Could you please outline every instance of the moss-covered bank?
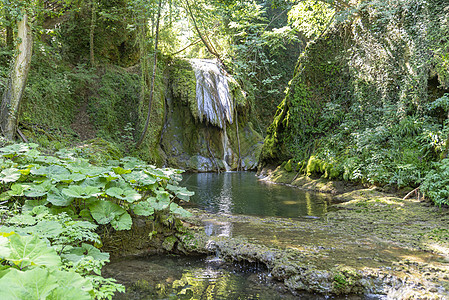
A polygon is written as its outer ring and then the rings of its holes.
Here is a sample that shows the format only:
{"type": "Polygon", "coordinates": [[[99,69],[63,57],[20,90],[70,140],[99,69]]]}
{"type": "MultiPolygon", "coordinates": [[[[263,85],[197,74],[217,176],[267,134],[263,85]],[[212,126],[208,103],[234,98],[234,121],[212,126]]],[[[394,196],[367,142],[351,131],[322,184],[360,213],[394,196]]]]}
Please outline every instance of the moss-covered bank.
{"type": "Polygon", "coordinates": [[[444,93],[448,93],[446,54],[442,54],[447,44],[447,1],[434,0],[425,2],[412,0],[393,0],[386,5],[381,1],[361,1],[346,21],[337,23],[325,34],[309,44],[299,59],[285,99],[281,103],[272,123],[268,130],[260,160],[260,166],[278,165],[291,159],[290,166],[303,174],[315,173],[330,178],[337,178],[373,184],[404,186],[417,186],[430,168],[432,161],[438,160],[440,155],[445,153],[447,130],[447,110],[441,106],[444,93]],[[311,159],[318,164],[311,165],[311,159]]]}

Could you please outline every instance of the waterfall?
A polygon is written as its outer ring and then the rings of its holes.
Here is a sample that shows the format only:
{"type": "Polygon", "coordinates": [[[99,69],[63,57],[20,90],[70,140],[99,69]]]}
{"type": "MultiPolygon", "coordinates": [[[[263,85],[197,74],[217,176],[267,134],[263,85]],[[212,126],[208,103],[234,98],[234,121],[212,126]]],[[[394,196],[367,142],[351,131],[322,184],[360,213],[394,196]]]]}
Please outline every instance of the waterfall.
{"type": "Polygon", "coordinates": [[[205,121],[222,129],[226,128],[226,121],[232,124],[233,120],[233,110],[234,112],[232,97],[229,91],[227,76],[216,60],[206,59],[191,59],[190,62],[194,70],[196,79],[196,97],[198,109],[198,117],[201,122],[205,121]]]}
{"type": "Polygon", "coordinates": [[[222,161],[227,171],[231,170],[227,162],[227,157],[232,156],[232,151],[229,146],[228,142],[228,138],[226,130],[226,122],[233,123],[233,115],[234,109],[232,96],[229,90],[228,82],[228,78],[224,71],[216,60],[206,59],[191,59],[190,62],[194,71],[196,79],[196,99],[198,111],[198,117],[201,122],[207,122],[213,125],[217,126],[223,130],[222,134],[223,156],[222,161]]]}

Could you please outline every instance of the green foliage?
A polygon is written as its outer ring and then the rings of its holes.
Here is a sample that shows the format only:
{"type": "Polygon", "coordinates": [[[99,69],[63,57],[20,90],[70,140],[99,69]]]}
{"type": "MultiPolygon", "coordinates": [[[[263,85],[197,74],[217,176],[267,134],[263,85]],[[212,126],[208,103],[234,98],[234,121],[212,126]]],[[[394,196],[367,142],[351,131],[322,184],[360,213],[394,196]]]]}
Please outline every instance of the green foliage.
{"type": "MultiPolygon", "coordinates": [[[[357,18],[348,17],[343,24],[337,20],[322,37],[309,43],[303,55],[299,58],[295,73],[284,100],[280,105],[273,122],[268,131],[261,157],[262,165],[290,160],[308,163],[298,168],[306,174],[396,187],[419,186],[423,181],[438,180],[432,170],[432,163],[447,154],[448,112],[448,101],[443,89],[444,81],[438,76],[440,87],[428,62],[434,60],[429,49],[437,44],[428,43],[430,36],[446,27],[440,21],[444,14],[442,2],[423,3],[418,1],[389,1],[364,1],[354,8],[357,12],[357,18]],[[430,31],[422,31],[420,26],[427,26],[430,31]],[[429,18],[429,23],[415,22],[429,18]],[[433,174],[431,180],[425,174],[433,174]]],[[[442,197],[438,196],[437,203],[442,203],[442,197]]],[[[347,10],[349,16],[355,11],[347,10]]]]}
{"type": "MultiPolygon", "coordinates": [[[[186,214],[183,210],[175,206],[170,206],[176,199],[188,201],[191,193],[178,186],[180,170],[158,169],[137,159],[128,157],[117,161],[111,161],[107,167],[95,167],[89,164],[85,159],[73,157],[71,153],[63,152],[58,153],[59,157],[51,157],[41,156],[39,152],[24,145],[12,145],[0,149],[0,155],[9,161],[14,167],[6,165],[0,174],[3,184],[0,191],[4,198],[23,203],[24,199],[51,205],[70,210],[72,215],[84,215],[84,209],[89,209],[91,217],[100,224],[111,224],[116,230],[123,230],[130,229],[132,224],[128,209],[132,213],[131,204],[136,205],[138,212],[148,216],[151,209],[162,211],[166,210],[178,214],[186,214]]],[[[38,145],[30,145],[34,148],[38,145]]]]}
{"type": "Polygon", "coordinates": [[[0,261],[3,267],[0,277],[1,295],[9,299],[11,295],[16,295],[16,299],[40,298],[51,299],[104,299],[111,296],[116,291],[123,291],[124,287],[117,284],[111,278],[104,287],[92,284],[97,278],[101,278],[101,269],[104,264],[109,261],[109,255],[101,252],[95,247],[83,242],[89,242],[101,245],[100,237],[93,231],[98,227],[92,223],[84,221],[75,221],[65,213],[55,214],[52,209],[44,206],[38,206],[25,210],[26,204],[20,215],[16,215],[3,221],[4,225],[0,227],[0,261]],[[103,290],[112,292],[105,295],[103,290]]]}
{"type": "Polygon", "coordinates": [[[326,28],[329,23],[333,17],[334,13],[334,9],[328,4],[321,1],[308,0],[306,1],[302,1],[294,5],[288,13],[289,20],[292,24],[292,26],[304,34],[308,38],[314,38],[319,36],[326,28]]]}
{"type": "Polygon", "coordinates": [[[140,79],[138,75],[120,68],[114,68],[108,67],[95,85],[95,91],[93,96],[89,98],[89,105],[88,109],[91,119],[97,129],[100,136],[113,141],[122,146],[122,150],[126,150],[134,145],[130,144],[123,145],[122,142],[132,143],[133,141],[129,139],[122,139],[127,133],[124,128],[136,128],[138,117],[138,111],[140,88],[140,79]]]}
{"type": "Polygon", "coordinates": [[[188,212],[178,205],[178,201],[188,201],[192,193],[177,184],[181,181],[180,170],[166,169],[158,169],[132,157],[127,157],[111,162],[105,167],[92,166],[86,159],[76,157],[75,153],[67,151],[59,151],[56,156],[43,156],[37,149],[37,144],[14,144],[0,149],[0,167],[2,179],[0,186],[1,199],[11,210],[1,208],[2,222],[0,228],[0,260],[1,266],[0,277],[1,295],[18,295],[17,299],[29,298],[68,299],[110,299],[116,291],[123,292],[124,288],[113,280],[101,277],[101,269],[109,260],[109,255],[100,251],[101,239],[95,231],[98,225],[109,225],[116,230],[129,230],[133,224],[131,214],[159,218],[165,222],[174,222],[176,216],[190,216],[188,212]]]}
{"type": "Polygon", "coordinates": [[[449,205],[449,160],[447,158],[433,164],[433,169],[425,177],[419,189],[428,197],[438,205],[449,205]]]}
{"type": "Polygon", "coordinates": [[[44,43],[35,42],[31,65],[31,70],[28,78],[25,96],[21,109],[21,121],[56,128],[64,127],[69,128],[75,114],[77,103],[74,94],[74,87],[76,84],[76,79],[73,75],[74,72],[68,67],[58,54],[58,50],[44,43]]]}

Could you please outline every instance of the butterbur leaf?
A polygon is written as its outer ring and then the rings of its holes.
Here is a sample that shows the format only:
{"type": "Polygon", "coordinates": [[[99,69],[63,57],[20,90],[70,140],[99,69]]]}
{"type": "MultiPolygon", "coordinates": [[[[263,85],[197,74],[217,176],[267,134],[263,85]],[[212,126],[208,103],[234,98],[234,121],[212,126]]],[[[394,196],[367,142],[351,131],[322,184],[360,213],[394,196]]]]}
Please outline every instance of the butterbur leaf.
{"type": "Polygon", "coordinates": [[[0,279],[0,299],[15,299],[19,300],[26,299],[47,299],[52,290],[59,286],[55,277],[50,275],[49,269],[37,268],[24,272],[14,269],[12,269],[0,279]]]}
{"type": "Polygon", "coordinates": [[[170,206],[170,212],[171,212],[178,215],[182,217],[190,217],[192,214],[188,211],[183,208],[177,204],[175,203],[171,203],[170,206]]]}
{"type": "Polygon", "coordinates": [[[16,183],[11,186],[10,191],[6,192],[11,196],[22,196],[24,195],[24,191],[30,187],[29,185],[24,185],[16,183]]]}
{"type": "Polygon", "coordinates": [[[45,238],[49,238],[53,237],[58,236],[63,232],[63,228],[60,222],[48,220],[46,220],[40,222],[34,226],[30,227],[29,226],[30,233],[36,234],[40,237],[45,238]]]}
{"type": "Polygon", "coordinates": [[[60,159],[57,158],[53,156],[39,156],[34,160],[37,162],[49,164],[59,164],[61,163],[60,159]]]}
{"type": "Polygon", "coordinates": [[[144,172],[149,175],[151,175],[158,178],[169,180],[170,178],[165,172],[159,169],[147,168],[149,169],[145,169],[144,172]]]}
{"type": "Polygon", "coordinates": [[[167,187],[167,189],[171,191],[180,199],[184,201],[189,201],[191,196],[195,195],[194,194],[194,192],[189,191],[184,187],[177,186],[168,184],[167,187]]]}
{"type": "Polygon", "coordinates": [[[16,215],[9,219],[8,222],[13,224],[28,225],[33,225],[37,223],[36,218],[28,214],[18,214],[20,215],[16,215]]]}
{"type": "Polygon", "coordinates": [[[148,201],[152,207],[156,210],[162,210],[166,209],[169,205],[170,203],[169,194],[166,192],[162,192],[158,191],[158,194],[156,198],[152,197],[148,198],[148,201]]]}
{"type": "Polygon", "coordinates": [[[47,299],[59,299],[63,300],[68,299],[91,299],[89,294],[93,289],[91,282],[87,279],[82,277],[76,272],[70,272],[55,270],[50,274],[57,279],[58,287],[51,292],[47,299]]]}
{"type": "Polygon", "coordinates": [[[154,212],[154,208],[152,207],[150,202],[146,201],[141,201],[143,202],[140,202],[131,206],[131,207],[133,211],[136,215],[147,216],[149,216],[153,214],[154,212]]]}
{"type": "Polygon", "coordinates": [[[11,250],[9,246],[9,242],[8,238],[4,236],[0,236],[0,258],[4,259],[4,258],[9,256],[11,254],[11,250]]]}
{"type": "Polygon", "coordinates": [[[90,166],[84,174],[85,174],[90,177],[95,177],[105,174],[103,173],[107,173],[111,170],[110,169],[101,167],[94,167],[90,166]]]}
{"type": "Polygon", "coordinates": [[[112,197],[114,197],[118,199],[125,200],[130,203],[134,202],[141,199],[141,195],[136,191],[133,189],[122,189],[118,187],[112,187],[106,190],[106,194],[112,197]]]}
{"type": "Polygon", "coordinates": [[[34,175],[42,176],[46,176],[47,178],[51,178],[53,181],[58,182],[63,180],[67,180],[70,175],[70,171],[68,170],[64,167],[57,165],[50,165],[50,166],[31,169],[31,173],[34,175]]]}
{"type": "Polygon", "coordinates": [[[92,197],[97,197],[100,192],[99,188],[91,186],[81,186],[73,185],[66,188],[65,187],[62,191],[63,194],[68,197],[79,198],[86,199],[92,197]]]}
{"type": "Polygon", "coordinates": [[[116,216],[120,216],[126,212],[123,208],[116,204],[108,201],[98,201],[89,205],[92,217],[94,218],[97,223],[102,224],[107,224],[114,220],[116,216]]]}
{"type": "Polygon", "coordinates": [[[83,257],[87,257],[87,256],[91,257],[95,260],[102,261],[109,261],[109,255],[110,254],[101,252],[99,249],[91,245],[84,243],[82,243],[81,247],[74,247],[69,250],[64,252],[63,256],[70,261],[75,263],[82,259],[83,257]]]}
{"type": "Polygon", "coordinates": [[[103,189],[108,183],[104,178],[100,177],[95,177],[93,178],[87,178],[79,185],[82,186],[88,186],[95,187],[99,189],[103,189]]]}
{"type": "Polygon", "coordinates": [[[115,174],[120,175],[131,173],[131,170],[129,169],[124,169],[120,167],[113,167],[112,170],[113,170],[115,174]]]}
{"type": "Polygon", "coordinates": [[[125,157],[121,159],[120,162],[124,164],[123,168],[126,169],[133,169],[137,167],[145,164],[144,162],[134,157],[125,157]]]}
{"type": "Polygon", "coordinates": [[[45,199],[40,199],[36,200],[26,200],[23,206],[22,207],[22,213],[26,213],[30,212],[36,207],[42,206],[47,204],[49,202],[45,199]]]}
{"type": "Polygon", "coordinates": [[[27,197],[34,198],[41,197],[47,194],[48,192],[52,187],[51,181],[47,180],[39,184],[30,185],[28,189],[24,191],[24,195],[27,197]]]}
{"type": "Polygon", "coordinates": [[[47,198],[48,202],[49,202],[54,205],[59,206],[66,206],[70,205],[74,198],[66,195],[66,194],[61,192],[60,190],[56,188],[52,188],[48,193],[47,198]]]}
{"type": "Polygon", "coordinates": [[[21,269],[31,265],[38,266],[57,267],[61,265],[61,261],[59,256],[53,248],[47,247],[47,244],[37,236],[22,236],[15,234],[10,236],[9,240],[10,242],[11,253],[6,259],[14,263],[21,269]]]}
{"type": "Polygon", "coordinates": [[[151,175],[149,175],[142,171],[134,171],[131,173],[122,175],[123,178],[127,181],[133,184],[145,186],[152,185],[159,181],[158,179],[151,175]]]}
{"type": "Polygon", "coordinates": [[[10,168],[3,170],[0,174],[0,182],[6,183],[15,182],[20,178],[21,174],[21,173],[18,169],[14,168],[10,168]]]}
{"type": "Polygon", "coordinates": [[[126,212],[124,214],[117,216],[112,220],[111,219],[111,224],[115,230],[130,230],[132,226],[132,219],[130,215],[126,212]]]}

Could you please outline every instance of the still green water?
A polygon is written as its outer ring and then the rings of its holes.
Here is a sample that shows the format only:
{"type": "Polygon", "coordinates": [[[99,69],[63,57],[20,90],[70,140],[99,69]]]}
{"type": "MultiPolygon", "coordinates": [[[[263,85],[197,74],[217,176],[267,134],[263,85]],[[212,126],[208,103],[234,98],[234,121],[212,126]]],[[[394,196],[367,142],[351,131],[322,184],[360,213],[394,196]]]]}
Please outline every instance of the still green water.
{"type": "Polygon", "coordinates": [[[213,213],[228,214],[240,214],[260,216],[271,216],[291,218],[304,217],[319,217],[328,212],[331,199],[329,195],[306,192],[294,187],[272,184],[260,180],[251,172],[227,172],[222,174],[212,173],[188,173],[183,175],[184,179],[181,184],[190,190],[195,192],[195,196],[191,197],[191,202],[195,204],[200,208],[213,213]]]}
{"type": "MultiPolygon", "coordinates": [[[[280,284],[272,281],[269,273],[262,268],[256,266],[228,264],[216,257],[200,257],[156,256],[147,258],[130,259],[113,262],[104,268],[102,275],[115,278],[127,287],[127,293],[123,295],[117,295],[114,299],[329,299],[323,296],[311,295],[292,295],[280,284]]],[[[258,216],[269,216],[289,218],[320,217],[329,210],[330,199],[328,195],[309,193],[292,187],[270,184],[259,180],[254,173],[246,172],[230,172],[221,174],[211,173],[184,174],[181,185],[196,193],[191,199],[192,204],[211,213],[233,215],[238,214],[258,216]]],[[[205,222],[204,227],[208,235],[218,235],[233,236],[234,225],[230,223],[216,224],[212,222],[205,222]]]]}

